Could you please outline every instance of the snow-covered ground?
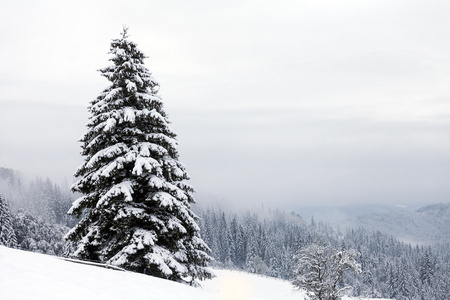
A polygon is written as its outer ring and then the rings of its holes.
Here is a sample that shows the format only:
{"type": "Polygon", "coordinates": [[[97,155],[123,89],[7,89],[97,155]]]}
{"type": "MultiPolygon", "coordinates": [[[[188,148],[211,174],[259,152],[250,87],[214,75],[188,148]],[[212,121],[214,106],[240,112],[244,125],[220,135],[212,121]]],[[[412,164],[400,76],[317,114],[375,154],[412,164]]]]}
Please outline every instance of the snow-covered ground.
{"type": "Polygon", "coordinates": [[[25,299],[44,300],[61,299],[93,299],[174,300],[224,300],[229,299],[238,300],[242,299],[249,300],[300,300],[304,299],[304,293],[294,290],[290,282],[236,271],[222,270],[213,270],[216,275],[214,279],[202,282],[202,288],[194,288],[189,286],[136,273],[113,270],[66,261],[56,257],[7,248],[0,245],[0,299],[5,300],[12,299],[16,300],[25,299]]]}

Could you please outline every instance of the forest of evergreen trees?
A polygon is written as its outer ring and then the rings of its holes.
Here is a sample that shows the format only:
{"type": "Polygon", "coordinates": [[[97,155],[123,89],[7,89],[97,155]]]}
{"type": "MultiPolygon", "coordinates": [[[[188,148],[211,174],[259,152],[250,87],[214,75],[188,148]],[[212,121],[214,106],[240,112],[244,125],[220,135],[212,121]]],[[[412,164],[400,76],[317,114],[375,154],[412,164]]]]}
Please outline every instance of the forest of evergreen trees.
{"type": "Polygon", "coordinates": [[[398,300],[431,299],[447,299],[450,282],[450,244],[439,244],[432,247],[414,246],[401,242],[392,236],[379,232],[368,231],[362,228],[348,230],[344,233],[337,232],[327,224],[312,222],[308,224],[296,214],[277,210],[256,214],[249,211],[240,215],[227,213],[221,210],[207,209],[199,211],[201,231],[204,239],[211,248],[216,266],[244,270],[249,272],[291,280],[294,273],[295,263],[293,258],[299,250],[313,243],[326,245],[336,249],[355,249],[361,254],[358,260],[362,267],[362,275],[349,274],[345,276],[341,286],[348,285],[353,287],[352,295],[372,297],[394,298],[398,300]]]}
{"type": "MultiPolygon", "coordinates": [[[[357,261],[362,267],[362,275],[346,274],[341,284],[353,286],[351,295],[415,300],[446,299],[450,282],[450,247],[448,243],[440,244],[428,247],[406,244],[389,235],[360,228],[337,232],[327,224],[312,221],[306,222],[296,213],[289,213],[279,210],[259,210],[258,212],[232,213],[215,208],[200,209],[196,207],[202,237],[211,249],[211,255],[215,260],[212,264],[217,267],[243,270],[253,273],[290,280],[294,277],[295,262],[293,258],[299,251],[312,243],[329,246],[335,249],[355,249],[361,254],[357,261]]],[[[56,185],[49,180],[36,179],[27,183],[15,172],[8,169],[0,168],[0,192],[3,196],[0,207],[0,235],[7,230],[4,224],[6,207],[14,233],[15,242],[7,246],[51,255],[64,256],[73,251],[73,245],[63,240],[63,236],[77,220],[66,214],[75,196],[56,185]]],[[[4,240],[0,239],[0,244],[6,244],[4,240]]]]}
{"type": "Polygon", "coordinates": [[[68,210],[75,197],[67,188],[63,189],[58,185],[53,183],[48,179],[44,180],[40,178],[36,178],[31,181],[24,180],[20,174],[13,170],[4,168],[0,168],[0,195],[2,195],[3,201],[7,206],[10,214],[9,219],[14,232],[14,246],[20,249],[47,254],[61,256],[67,255],[72,250],[72,244],[64,241],[62,236],[77,222],[74,217],[67,215],[68,210]]]}

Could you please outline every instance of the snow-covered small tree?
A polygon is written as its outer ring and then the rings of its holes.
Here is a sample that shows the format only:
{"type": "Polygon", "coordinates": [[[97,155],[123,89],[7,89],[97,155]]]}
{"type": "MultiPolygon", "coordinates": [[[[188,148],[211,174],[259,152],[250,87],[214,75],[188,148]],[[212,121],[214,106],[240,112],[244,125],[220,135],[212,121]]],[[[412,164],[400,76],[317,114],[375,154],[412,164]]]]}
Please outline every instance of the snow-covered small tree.
{"type": "Polygon", "coordinates": [[[299,288],[305,289],[311,300],[338,300],[343,290],[349,287],[339,287],[339,284],[345,271],[351,270],[359,274],[361,270],[360,266],[356,261],[358,254],[354,249],[350,249],[339,251],[323,246],[312,244],[301,250],[294,258],[298,260],[297,268],[295,274],[295,278],[292,283],[299,288]]]}
{"type": "Polygon", "coordinates": [[[9,208],[9,206],[5,198],[0,193],[0,245],[2,245],[15,248],[17,246],[17,242],[14,230],[12,224],[12,217],[9,208]]]}
{"type": "Polygon", "coordinates": [[[79,244],[73,255],[78,258],[104,262],[138,272],[178,281],[186,277],[204,279],[212,276],[205,267],[210,260],[208,247],[201,238],[195,215],[189,206],[194,203],[193,188],[184,182],[190,178],[184,166],[178,159],[176,134],[169,128],[169,121],[158,93],[159,85],[150,72],[144,65],[145,56],[129,38],[125,27],[120,38],[112,40],[110,49],[112,65],[100,70],[102,76],[106,77],[111,83],[90,105],[90,120],[87,125],[88,129],[81,140],[85,160],[74,175],[80,178],[72,187],[72,191],[83,193],[68,212],[83,218],[65,237],[79,244]]]}

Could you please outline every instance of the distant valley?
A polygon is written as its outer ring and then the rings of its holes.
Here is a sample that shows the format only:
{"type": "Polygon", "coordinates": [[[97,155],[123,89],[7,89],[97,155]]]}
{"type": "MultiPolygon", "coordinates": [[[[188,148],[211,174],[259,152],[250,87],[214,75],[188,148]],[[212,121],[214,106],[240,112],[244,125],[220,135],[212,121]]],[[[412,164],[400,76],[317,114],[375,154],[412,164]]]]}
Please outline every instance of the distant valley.
{"type": "Polygon", "coordinates": [[[317,221],[328,223],[341,230],[348,228],[356,228],[363,227],[369,230],[378,231],[392,235],[402,241],[407,243],[423,245],[430,245],[438,243],[450,243],[450,237],[450,203],[438,203],[424,206],[417,209],[369,205],[347,206],[340,207],[319,209],[319,208],[304,210],[304,215],[300,214],[307,221],[312,217],[317,221]]]}

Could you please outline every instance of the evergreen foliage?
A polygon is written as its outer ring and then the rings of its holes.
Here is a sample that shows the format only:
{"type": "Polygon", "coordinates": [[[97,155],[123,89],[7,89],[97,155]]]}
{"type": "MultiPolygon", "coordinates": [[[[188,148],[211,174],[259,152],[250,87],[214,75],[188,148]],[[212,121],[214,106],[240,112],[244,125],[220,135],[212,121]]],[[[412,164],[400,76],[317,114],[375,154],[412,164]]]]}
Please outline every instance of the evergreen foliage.
{"type": "Polygon", "coordinates": [[[14,216],[12,222],[13,227],[17,240],[17,246],[19,249],[29,251],[58,256],[66,256],[75,249],[72,243],[64,241],[63,236],[68,232],[69,228],[63,225],[45,221],[42,217],[34,216],[28,212],[20,210],[14,216]]]}
{"type": "Polygon", "coordinates": [[[292,259],[298,249],[311,243],[315,238],[316,234],[298,215],[290,214],[277,210],[266,213],[261,217],[254,213],[248,212],[242,216],[234,215],[227,215],[222,211],[215,211],[211,209],[199,212],[201,217],[199,224],[201,228],[203,237],[212,250],[212,255],[215,260],[212,264],[222,267],[242,269],[252,273],[262,274],[275,277],[290,279],[294,270],[292,259]]]}
{"type": "Polygon", "coordinates": [[[70,192],[66,186],[62,187],[52,182],[48,179],[44,180],[38,177],[30,182],[24,180],[19,172],[10,169],[0,168],[0,191],[9,201],[11,213],[15,214],[20,210],[28,212],[32,215],[41,218],[47,222],[72,227],[76,222],[76,218],[72,216],[67,215],[67,211],[70,207],[75,198],[74,194],[70,192]]]}
{"type": "Polygon", "coordinates": [[[315,221],[308,225],[297,214],[278,211],[264,211],[257,214],[248,212],[241,215],[232,214],[228,215],[220,210],[207,209],[199,212],[201,217],[200,226],[205,240],[211,247],[215,266],[239,269],[260,274],[292,280],[295,273],[295,265],[293,259],[299,249],[303,249],[313,244],[326,245],[340,251],[347,251],[352,248],[362,255],[355,259],[362,269],[361,277],[352,272],[345,272],[336,286],[340,289],[351,285],[353,289],[345,292],[352,295],[373,298],[386,298],[436,300],[447,299],[449,295],[448,288],[450,284],[450,244],[438,244],[431,247],[413,246],[401,242],[391,236],[378,232],[368,231],[362,228],[349,230],[344,234],[335,231],[327,224],[315,221]],[[231,249],[235,249],[234,254],[229,254],[231,249]]]}
{"type": "MultiPolygon", "coordinates": [[[[439,300],[449,298],[450,275],[450,245],[446,242],[427,247],[423,246],[413,246],[401,242],[389,235],[360,228],[347,230],[344,234],[335,231],[328,225],[311,219],[311,223],[307,224],[296,214],[275,210],[230,214],[220,210],[209,209],[197,212],[201,217],[199,223],[203,237],[211,247],[215,266],[239,269],[260,274],[292,280],[295,271],[293,257],[299,249],[305,248],[312,243],[327,245],[342,250],[353,248],[362,254],[357,260],[363,271],[361,277],[347,271],[339,284],[339,289],[347,285],[353,287],[352,295],[373,298],[393,298],[413,300],[439,300]]],[[[63,241],[62,237],[68,230],[65,224],[75,224],[73,219],[62,217],[58,223],[53,210],[41,209],[51,207],[49,199],[55,198],[53,207],[66,206],[72,195],[62,192],[60,188],[47,180],[35,179],[31,184],[23,180],[18,172],[8,169],[0,168],[0,191],[9,202],[13,227],[20,249],[62,256],[74,251],[72,244],[63,241]]],[[[447,205],[437,205],[432,207],[438,210],[445,220],[447,214],[447,205]]]]}
{"type": "Polygon", "coordinates": [[[144,65],[145,56],[129,38],[125,27],[120,38],[112,40],[110,49],[112,65],[99,71],[112,83],[89,105],[90,119],[87,125],[88,129],[81,140],[85,161],[74,174],[80,179],[72,186],[72,190],[84,194],[73,205],[68,213],[84,217],[65,237],[79,243],[74,255],[79,258],[104,262],[142,273],[178,281],[185,277],[204,279],[212,276],[206,267],[210,259],[207,253],[209,249],[201,238],[195,215],[189,206],[194,203],[193,188],[184,181],[190,179],[183,164],[179,162],[176,135],[169,127],[169,121],[161,99],[158,95],[159,84],[144,65]]]}
{"type": "Polygon", "coordinates": [[[60,187],[52,183],[49,179],[43,180],[37,177],[30,185],[26,191],[32,196],[31,202],[29,206],[34,215],[40,216],[49,222],[52,223],[67,225],[73,225],[73,220],[74,218],[67,215],[67,211],[71,205],[70,201],[73,201],[73,197],[62,192],[60,187]]]}
{"type": "Polygon", "coordinates": [[[0,244],[5,246],[15,248],[17,244],[16,236],[12,226],[12,217],[9,208],[9,206],[5,198],[0,193],[0,244]]]}

